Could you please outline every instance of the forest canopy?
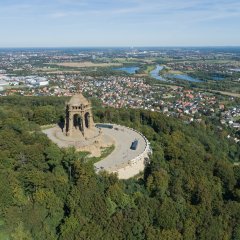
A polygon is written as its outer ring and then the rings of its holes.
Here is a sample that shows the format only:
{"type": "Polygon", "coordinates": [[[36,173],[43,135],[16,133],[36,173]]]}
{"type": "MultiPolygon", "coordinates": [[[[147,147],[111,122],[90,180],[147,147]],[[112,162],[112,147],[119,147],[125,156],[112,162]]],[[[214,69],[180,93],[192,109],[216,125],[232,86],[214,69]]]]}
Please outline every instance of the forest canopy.
{"type": "Polygon", "coordinates": [[[226,138],[228,133],[208,123],[199,124],[195,123],[187,125],[179,120],[165,116],[159,113],[140,110],[104,108],[98,102],[93,100],[95,122],[112,122],[132,127],[143,133],[151,143],[153,151],[150,163],[142,174],[129,180],[119,180],[116,175],[107,173],[95,174],[92,162],[87,160],[86,154],[76,152],[74,148],[66,149],[60,149],[47,138],[41,131],[40,126],[60,122],[64,117],[64,105],[67,98],[47,97],[0,97],[0,239],[7,240],[50,240],[107,239],[111,240],[118,239],[154,240],[159,239],[167,240],[222,239],[240,239],[240,167],[238,163],[240,156],[240,146],[226,138]]]}

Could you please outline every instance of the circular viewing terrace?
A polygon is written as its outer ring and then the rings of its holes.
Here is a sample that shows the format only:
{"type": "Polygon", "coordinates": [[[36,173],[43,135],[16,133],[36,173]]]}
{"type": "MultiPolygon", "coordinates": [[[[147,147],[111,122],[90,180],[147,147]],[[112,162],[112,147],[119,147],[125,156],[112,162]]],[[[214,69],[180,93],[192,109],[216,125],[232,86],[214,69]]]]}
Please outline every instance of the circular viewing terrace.
{"type": "Polygon", "coordinates": [[[95,168],[97,172],[104,170],[113,173],[117,173],[120,178],[126,179],[135,175],[144,170],[146,162],[148,162],[151,151],[150,145],[147,139],[140,133],[133,129],[124,126],[113,124],[97,124],[96,126],[101,128],[104,135],[111,136],[113,139],[115,144],[115,148],[113,152],[108,156],[104,159],[96,163],[95,164],[95,168]]]}
{"type": "Polygon", "coordinates": [[[60,147],[65,147],[63,148],[74,146],[77,150],[82,151],[89,151],[92,155],[97,154],[100,156],[101,150],[109,146],[114,145],[114,150],[107,157],[96,163],[94,165],[96,172],[105,171],[112,173],[117,173],[120,179],[127,179],[136,175],[140,172],[144,170],[145,165],[148,161],[151,150],[150,145],[147,139],[140,133],[133,129],[123,126],[115,124],[105,123],[100,123],[95,125],[94,133],[92,138],[78,137],[74,135],[70,137],[66,136],[62,130],[57,126],[53,128],[44,130],[42,131],[54,142],[60,147]]]}

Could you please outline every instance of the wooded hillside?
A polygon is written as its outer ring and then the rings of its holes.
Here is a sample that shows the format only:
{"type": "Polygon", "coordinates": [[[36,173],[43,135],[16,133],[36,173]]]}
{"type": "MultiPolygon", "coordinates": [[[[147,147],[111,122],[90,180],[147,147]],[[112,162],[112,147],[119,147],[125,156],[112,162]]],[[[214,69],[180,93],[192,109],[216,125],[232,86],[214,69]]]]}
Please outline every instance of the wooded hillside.
{"type": "Polygon", "coordinates": [[[47,138],[40,130],[40,125],[55,123],[63,120],[65,98],[45,97],[30,98],[24,97],[5,97],[0,99],[0,239],[25,240],[55,240],[102,239],[106,240],[123,239],[150,240],[161,239],[165,240],[224,239],[240,240],[240,166],[234,166],[233,162],[239,161],[240,155],[240,149],[238,145],[228,140],[226,132],[211,125],[197,124],[187,125],[176,119],[167,117],[162,114],[140,110],[103,108],[94,101],[94,114],[95,122],[111,122],[118,123],[132,127],[142,132],[149,140],[153,149],[153,153],[150,164],[142,175],[137,178],[126,180],[118,180],[116,176],[104,173],[96,176],[91,162],[86,161],[86,154],[76,153],[74,149],[61,150],[47,138]]]}

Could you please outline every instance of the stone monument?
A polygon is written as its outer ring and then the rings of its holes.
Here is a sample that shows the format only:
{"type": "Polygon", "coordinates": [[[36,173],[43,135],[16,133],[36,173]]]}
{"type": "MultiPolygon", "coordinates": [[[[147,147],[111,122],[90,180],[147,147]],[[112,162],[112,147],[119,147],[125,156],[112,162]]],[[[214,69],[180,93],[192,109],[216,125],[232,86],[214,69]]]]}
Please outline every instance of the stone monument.
{"type": "Polygon", "coordinates": [[[93,165],[97,173],[98,172],[105,170],[111,173],[117,173],[120,179],[127,179],[134,176],[144,170],[145,165],[149,160],[149,155],[151,152],[150,144],[142,134],[133,129],[115,124],[104,123],[95,125],[93,119],[91,103],[78,91],[76,94],[72,96],[69,102],[67,102],[65,107],[66,115],[64,126],[55,125],[54,127],[45,129],[43,131],[49,138],[60,147],[65,148],[73,147],[78,151],[82,151],[89,152],[89,156],[101,157],[107,147],[115,146],[114,150],[107,156],[93,165]],[[136,142],[136,138],[138,143],[136,148],[132,149],[133,142],[136,142]]]}
{"type": "Polygon", "coordinates": [[[114,144],[112,137],[102,133],[102,129],[95,127],[93,119],[91,102],[86,99],[80,92],[76,92],[66,104],[66,114],[64,126],[61,129],[58,125],[52,128],[42,131],[47,134],[50,139],[54,142],[60,147],[75,147],[77,150],[90,152],[94,156],[100,156],[103,149],[114,144]]]}
{"type": "Polygon", "coordinates": [[[94,130],[94,124],[92,114],[92,110],[91,103],[80,93],[76,93],[78,94],[73,95],[69,102],[66,105],[66,111],[65,130],[66,136],[72,136],[81,135],[87,139],[92,137],[92,130],[94,130]]]}

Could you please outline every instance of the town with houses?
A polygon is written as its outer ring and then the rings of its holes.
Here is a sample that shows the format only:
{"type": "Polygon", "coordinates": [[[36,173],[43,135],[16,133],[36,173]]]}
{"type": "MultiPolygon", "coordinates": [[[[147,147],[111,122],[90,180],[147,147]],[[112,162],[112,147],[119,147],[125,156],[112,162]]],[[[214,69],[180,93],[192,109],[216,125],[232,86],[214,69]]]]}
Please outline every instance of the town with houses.
{"type": "MultiPolygon", "coordinates": [[[[77,80],[68,76],[60,75],[53,78],[49,78],[33,76],[19,77],[4,77],[0,82],[2,88],[9,86],[13,86],[13,88],[9,88],[5,91],[0,92],[0,96],[6,96],[14,94],[18,94],[26,96],[72,96],[76,88],[80,85],[82,91],[89,96],[101,99],[103,105],[118,108],[130,107],[131,108],[138,108],[153,111],[158,111],[170,116],[182,118],[187,122],[191,122],[195,121],[200,122],[207,117],[213,117],[218,116],[222,125],[231,127],[236,130],[240,130],[240,106],[230,107],[225,106],[222,102],[227,98],[229,101],[234,103],[234,97],[226,97],[204,91],[196,91],[178,86],[174,86],[152,85],[144,83],[144,79],[132,77],[112,77],[99,79],[95,79],[91,77],[78,78],[77,80]],[[25,88],[18,87],[25,85],[25,88]]],[[[237,143],[240,140],[235,137],[237,143]]]]}
{"type": "MultiPolygon", "coordinates": [[[[95,76],[86,72],[83,73],[82,69],[67,69],[62,66],[58,69],[53,69],[47,65],[43,65],[38,62],[44,62],[57,64],[63,62],[71,63],[73,61],[87,61],[91,60],[94,62],[96,58],[100,58],[108,64],[106,59],[110,58],[109,53],[98,53],[100,52],[77,54],[54,54],[50,55],[40,51],[40,53],[29,53],[21,54],[17,53],[7,54],[2,54],[0,60],[0,96],[7,96],[15,94],[26,96],[72,96],[78,87],[88,97],[101,99],[103,105],[118,108],[134,108],[162,112],[167,115],[183,119],[187,123],[196,122],[200,123],[210,119],[219,125],[220,128],[225,127],[231,129],[232,134],[227,137],[233,138],[235,142],[240,142],[240,113],[239,94],[221,94],[205,89],[197,89],[182,85],[177,82],[171,84],[167,84],[163,81],[146,81],[146,76],[143,74],[106,74],[103,72],[102,76],[95,76]]],[[[211,71],[214,67],[212,63],[208,64],[198,63],[194,62],[190,64],[185,62],[181,63],[177,62],[170,63],[166,63],[166,68],[171,68],[177,71],[189,70],[202,68],[211,71]]],[[[132,51],[131,54],[128,52],[123,56],[122,53],[112,54],[116,57],[125,57],[130,55],[131,57],[140,58],[144,56],[143,61],[146,62],[146,58],[164,56],[157,52],[149,51],[132,51]]],[[[196,58],[197,52],[193,51],[187,58],[188,61],[196,58]]],[[[224,74],[224,68],[222,64],[217,64],[218,73],[224,74]]],[[[230,72],[238,71],[238,69],[231,63],[227,65],[227,69],[234,69],[230,72]]],[[[175,53],[179,58],[183,57],[181,52],[175,53]]],[[[201,59],[208,58],[208,54],[201,55],[201,59]]],[[[239,80],[237,77],[234,84],[239,84],[239,80]]],[[[84,70],[90,70],[85,65],[84,70]]],[[[95,66],[93,73],[97,70],[95,66]]]]}
{"type": "Polygon", "coordinates": [[[0,240],[240,240],[240,26],[240,0],[119,0],[1,0],[0,5],[1,32],[0,43],[0,240]]]}

